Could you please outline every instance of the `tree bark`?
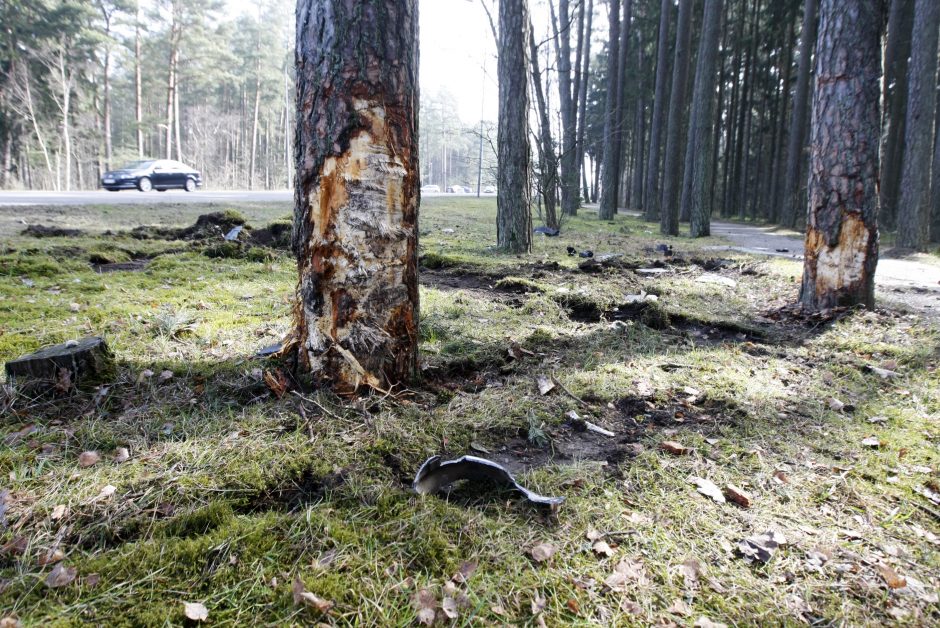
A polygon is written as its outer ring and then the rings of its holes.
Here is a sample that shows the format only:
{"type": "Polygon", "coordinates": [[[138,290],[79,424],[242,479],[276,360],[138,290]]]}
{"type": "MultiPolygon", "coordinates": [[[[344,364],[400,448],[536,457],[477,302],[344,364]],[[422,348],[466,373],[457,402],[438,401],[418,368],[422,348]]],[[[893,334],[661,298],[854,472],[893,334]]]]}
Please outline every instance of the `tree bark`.
{"type": "Polygon", "coordinates": [[[682,119],[682,113],[685,107],[691,40],[691,26],[692,0],[680,0],[679,8],[675,56],[672,80],[672,87],[668,117],[665,162],[663,177],[663,192],[661,210],[660,230],[663,235],[678,236],[679,216],[678,197],[681,185],[680,166],[682,119]]]}
{"type": "Polygon", "coordinates": [[[908,61],[911,50],[913,18],[913,0],[891,0],[884,57],[883,101],[885,108],[882,119],[883,134],[881,148],[880,198],[881,202],[880,219],[883,228],[893,228],[896,222],[905,130],[906,101],[908,93],[908,61]]]}
{"type": "Polygon", "coordinates": [[[644,203],[644,218],[648,221],[656,221],[660,214],[661,189],[659,185],[660,159],[660,152],[664,120],[668,108],[666,100],[667,82],[669,74],[668,58],[670,14],[673,0],[662,0],[659,26],[655,90],[650,135],[650,145],[647,163],[645,190],[643,195],[644,203]]]}
{"type": "Polygon", "coordinates": [[[912,49],[908,71],[908,91],[903,166],[901,184],[901,199],[897,214],[898,221],[897,247],[922,251],[926,250],[929,237],[931,168],[937,84],[937,52],[940,23],[940,3],[936,0],[916,0],[912,40],[918,42],[912,49]]]}
{"type": "Polygon", "coordinates": [[[536,105],[539,116],[539,125],[540,185],[545,208],[545,220],[546,226],[555,229],[559,228],[556,206],[557,170],[557,162],[551,134],[551,124],[548,108],[542,87],[542,73],[539,65],[537,48],[533,38],[530,24],[530,32],[529,41],[532,82],[536,97],[536,105]]]}
{"type": "Polygon", "coordinates": [[[607,84],[604,129],[603,154],[601,164],[602,176],[598,217],[603,220],[611,220],[616,212],[618,196],[619,166],[620,149],[617,141],[619,137],[618,128],[619,124],[618,105],[621,98],[620,39],[621,25],[619,0],[609,0],[609,30],[607,68],[607,84]]]}
{"type": "Polygon", "coordinates": [[[561,121],[561,145],[562,149],[560,162],[561,170],[561,205],[564,213],[570,215],[576,212],[579,197],[578,190],[576,154],[577,128],[576,105],[578,96],[577,91],[572,92],[571,35],[572,21],[569,0],[560,0],[556,17],[552,2],[549,3],[557,59],[559,101],[561,121]]]}
{"type": "MultiPolygon", "coordinates": [[[[583,184],[583,195],[586,201],[589,196],[587,181],[587,172],[585,164],[585,140],[587,125],[587,93],[590,74],[591,40],[593,25],[593,0],[588,0],[585,31],[583,38],[583,55],[581,61],[582,65],[579,95],[578,118],[578,135],[576,153],[577,168],[582,172],[583,184]]],[[[570,215],[576,215],[580,200],[574,205],[570,215]]]]}
{"type": "Polygon", "coordinates": [[[809,85],[813,47],[816,41],[817,23],[817,0],[806,0],[799,49],[799,62],[797,74],[797,83],[794,94],[788,139],[786,176],[782,193],[784,199],[780,214],[780,223],[791,228],[795,227],[800,213],[798,209],[801,182],[800,171],[804,156],[804,150],[806,139],[806,121],[810,98],[809,85]]]}
{"type": "Polygon", "coordinates": [[[418,110],[417,0],[361,0],[353,4],[328,0],[300,0],[297,7],[295,161],[296,165],[293,245],[299,268],[298,298],[294,316],[297,370],[319,384],[330,385],[340,394],[352,393],[362,385],[377,388],[389,387],[411,378],[416,373],[418,336],[417,227],[420,179],[417,154],[418,110]]]}
{"type": "Polygon", "coordinates": [[[821,0],[816,51],[816,86],[813,100],[810,174],[808,188],[808,212],[804,267],[800,300],[804,308],[812,311],[859,304],[874,306],[874,277],[878,254],[878,160],[880,117],[880,92],[878,80],[881,74],[880,41],[881,19],[880,0],[821,0]]]}
{"type": "Polygon", "coordinates": [[[257,41],[256,53],[258,57],[256,64],[255,89],[255,93],[252,122],[252,131],[249,162],[248,185],[249,190],[254,189],[255,177],[255,172],[257,168],[256,158],[257,154],[259,128],[259,120],[261,93],[261,49],[260,16],[259,18],[259,29],[257,41]]]}
{"type": "Polygon", "coordinates": [[[692,181],[690,194],[683,204],[688,205],[691,223],[690,231],[691,237],[702,237],[710,234],[711,198],[708,192],[711,170],[715,166],[711,161],[711,148],[710,143],[712,139],[713,109],[722,8],[722,0],[705,0],[702,35],[699,48],[692,106],[692,118],[688,146],[691,155],[692,171],[692,181]]]}
{"type": "Polygon", "coordinates": [[[499,113],[497,143],[498,175],[497,204],[497,244],[499,249],[514,253],[525,253],[531,250],[532,221],[530,203],[530,161],[528,124],[529,96],[528,86],[529,22],[528,0],[502,0],[499,4],[499,45],[498,68],[499,113]]]}
{"type": "Polygon", "coordinates": [[[144,158],[144,143],[142,106],[142,61],[141,50],[140,1],[138,0],[136,8],[135,27],[135,107],[136,139],[138,155],[139,160],[144,158]]]}

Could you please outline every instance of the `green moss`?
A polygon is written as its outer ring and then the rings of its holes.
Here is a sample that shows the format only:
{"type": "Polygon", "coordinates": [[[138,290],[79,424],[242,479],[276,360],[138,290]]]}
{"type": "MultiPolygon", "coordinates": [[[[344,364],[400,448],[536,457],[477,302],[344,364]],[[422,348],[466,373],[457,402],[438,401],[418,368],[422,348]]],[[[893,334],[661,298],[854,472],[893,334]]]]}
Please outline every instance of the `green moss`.
{"type": "Polygon", "coordinates": [[[127,262],[131,260],[131,256],[128,252],[112,247],[98,247],[88,251],[88,259],[90,263],[100,265],[127,262]]]}
{"type": "Polygon", "coordinates": [[[245,256],[245,251],[243,246],[237,242],[222,242],[208,247],[204,250],[203,254],[208,257],[212,258],[231,259],[238,259],[245,256]]]}
{"type": "Polygon", "coordinates": [[[434,270],[454,267],[460,265],[460,260],[452,256],[438,252],[433,251],[428,251],[420,255],[419,262],[423,267],[434,270]]]}
{"type": "Polygon", "coordinates": [[[528,293],[543,293],[547,291],[543,285],[535,281],[521,277],[507,276],[497,281],[494,285],[495,288],[511,292],[528,293]]]}

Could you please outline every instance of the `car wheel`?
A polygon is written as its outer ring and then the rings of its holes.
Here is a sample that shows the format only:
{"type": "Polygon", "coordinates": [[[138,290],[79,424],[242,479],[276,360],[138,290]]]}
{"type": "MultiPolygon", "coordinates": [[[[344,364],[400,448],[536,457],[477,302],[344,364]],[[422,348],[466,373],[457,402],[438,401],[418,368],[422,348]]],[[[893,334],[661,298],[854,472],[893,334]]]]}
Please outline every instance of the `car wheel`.
{"type": "Polygon", "coordinates": [[[148,192],[152,190],[152,184],[151,180],[147,177],[143,177],[138,181],[137,188],[142,192],[148,192]]]}
{"type": "Polygon", "coordinates": [[[196,184],[195,180],[191,178],[187,178],[184,187],[186,192],[192,192],[196,190],[196,184]]]}

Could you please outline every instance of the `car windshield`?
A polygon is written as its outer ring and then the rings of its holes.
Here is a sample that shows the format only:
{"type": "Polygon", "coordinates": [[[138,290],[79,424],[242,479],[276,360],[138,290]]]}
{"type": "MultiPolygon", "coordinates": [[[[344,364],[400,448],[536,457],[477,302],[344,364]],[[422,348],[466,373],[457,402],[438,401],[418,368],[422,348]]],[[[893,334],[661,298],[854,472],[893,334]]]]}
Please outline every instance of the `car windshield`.
{"type": "Polygon", "coordinates": [[[152,160],[148,161],[138,161],[132,162],[126,165],[123,169],[128,170],[132,170],[145,169],[150,167],[154,163],[152,160]]]}

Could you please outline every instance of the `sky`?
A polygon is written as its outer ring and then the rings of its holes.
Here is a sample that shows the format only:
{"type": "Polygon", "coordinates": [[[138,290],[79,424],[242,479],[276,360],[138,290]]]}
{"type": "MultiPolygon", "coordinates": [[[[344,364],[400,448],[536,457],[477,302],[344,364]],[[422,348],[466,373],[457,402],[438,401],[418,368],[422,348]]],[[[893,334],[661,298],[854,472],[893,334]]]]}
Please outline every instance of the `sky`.
{"type": "MultiPolygon", "coordinates": [[[[457,100],[461,121],[469,123],[479,122],[482,111],[484,119],[493,120],[497,118],[496,48],[486,15],[479,0],[419,0],[420,32],[420,88],[424,94],[434,94],[441,90],[448,90],[457,100]]],[[[234,12],[255,11],[257,4],[252,0],[227,0],[234,12]]]]}

